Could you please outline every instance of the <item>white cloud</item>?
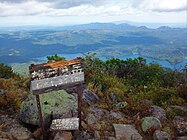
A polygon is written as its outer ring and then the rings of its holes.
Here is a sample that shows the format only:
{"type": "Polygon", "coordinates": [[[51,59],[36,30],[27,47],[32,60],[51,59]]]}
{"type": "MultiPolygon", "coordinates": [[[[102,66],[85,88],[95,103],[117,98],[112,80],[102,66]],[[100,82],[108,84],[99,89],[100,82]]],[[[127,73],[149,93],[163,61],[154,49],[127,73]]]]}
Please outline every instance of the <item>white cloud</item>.
{"type": "Polygon", "coordinates": [[[186,10],[187,2],[186,0],[143,0],[142,2],[138,4],[139,9],[146,10],[151,10],[157,12],[169,12],[184,11],[186,10]]]}
{"type": "Polygon", "coordinates": [[[19,3],[10,3],[4,2],[6,3],[0,3],[0,16],[22,16],[31,15],[50,16],[98,16],[96,15],[109,16],[122,15],[126,13],[130,13],[129,14],[133,12],[132,8],[125,8],[121,7],[118,5],[110,5],[108,6],[104,5],[98,6],[94,6],[90,4],[86,4],[69,8],[56,9],[52,7],[53,5],[52,3],[48,2],[28,1],[27,2],[19,3]]]}
{"type": "Polygon", "coordinates": [[[118,20],[128,20],[142,22],[182,22],[186,24],[187,20],[185,17],[185,12],[186,0],[117,0],[58,0],[0,0],[0,17],[1,21],[0,25],[2,25],[10,22],[30,24],[49,23],[61,24],[67,23],[67,24],[76,22],[81,23],[101,21],[102,22],[106,22],[118,20]]]}
{"type": "Polygon", "coordinates": [[[34,15],[39,14],[46,13],[52,10],[52,8],[49,8],[50,3],[40,3],[36,1],[26,1],[28,2],[18,3],[10,3],[4,2],[0,3],[0,16],[17,16],[30,15],[34,15]]]}

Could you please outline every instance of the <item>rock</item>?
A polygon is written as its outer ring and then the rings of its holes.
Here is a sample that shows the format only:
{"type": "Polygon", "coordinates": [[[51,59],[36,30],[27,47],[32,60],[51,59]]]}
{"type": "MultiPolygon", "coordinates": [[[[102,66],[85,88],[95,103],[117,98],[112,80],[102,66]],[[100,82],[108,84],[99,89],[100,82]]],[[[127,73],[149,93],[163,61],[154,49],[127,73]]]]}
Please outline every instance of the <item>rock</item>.
{"type": "Polygon", "coordinates": [[[125,115],[121,112],[111,112],[108,116],[107,118],[110,119],[119,119],[123,117],[125,115]]]}
{"type": "Polygon", "coordinates": [[[98,130],[101,130],[101,125],[98,123],[94,123],[96,124],[89,125],[92,129],[100,131],[98,130]]]}
{"type": "Polygon", "coordinates": [[[86,123],[83,121],[81,121],[81,125],[84,130],[86,130],[88,128],[86,123]]]}
{"type": "Polygon", "coordinates": [[[94,131],[94,139],[96,140],[100,140],[100,136],[99,131],[94,131]]]}
{"type": "Polygon", "coordinates": [[[115,102],[117,98],[115,94],[114,93],[110,93],[109,96],[110,99],[114,102],[115,102]]]}
{"type": "Polygon", "coordinates": [[[123,108],[127,106],[129,104],[126,102],[120,102],[118,103],[113,105],[113,108],[123,108]]]}
{"type": "Polygon", "coordinates": [[[146,117],[142,119],[142,124],[141,125],[143,132],[148,132],[149,130],[153,130],[151,131],[159,129],[162,127],[159,119],[158,119],[154,117],[146,117]]]}
{"type": "Polygon", "coordinates": [[[0,131],[0,140],[14,140],[13,136],[9,133],[8,132],[4,132],[0,131]]]}
{"type": "MultiPolygon", "coordinates": [[[[67,113],[68,114],[74,111],[74,113],[77,109],[77,102],[76,97],[70,94],[69,94],[63,90],[58,90],[60,91],[55,91],[43,94],[40,95],[41,109],[43,113],[43,116],[45,124],[49,124],[49,122],[53,119],[63,118],[67,117],[67,113]]],[[[21,104],[20,115],[20,120],[25,123],[35,125],[39,125],[39,122],[38,111],[35,96],[31,94],[30,94],[27,100],[25,101],[21,104]]],[[[72,117],[72,115],[69,115],[69,117],[72,117]]]]}
{"type": "Polygon", "coordinates": [[[113,124],[114,129],[115,131],[115,135],[116,139],[131,140],[140,140],[144,139],[142,137],[135,128],[135,126],[133,125],[117,124],[113,124]]]}
{"type": "Polygon", "coordinates": [[[157,130],[153,133],[153,136],[154,140],[171,140],[171,136],[167,133],[163,131],[157,130]]]}
{"type": "Polygon", "coordinates": [[[83,97],[82,97],[85,102],[89,105],[95,104],[99,99],[99,98],[96,94],[92,92],[87,89],[86,88],[83,92],[83,97]]]}
{"type": "Polygon", "coordinates": [[[96,123],[99,119],[97,118],[92,114],[88,114],[85,120],[86,120],[86,122],[88,125],[96,123]]]}
{"type": "Polygon", "coordinates": [[[187,134],[187,121],[185,120],[186,119],[180,116],[175,116],[173,120],[173,123],[175,128],[180,136],[186,136],[187,134]]]}
{"type": "Polygon", "coordinates": [[[28,131],[29,130],[23,127],[18,127],[16,128],[12,128],[10,129],[10,133],[11,133],[13,137],[19,140],[29,140],[27,139],[31,138],[31,133],[32,132],[28,131]]]}
{"type": "Polygon", "coordinates": [[[74,131],[73,136],[73,140],[75,139],[76,140],[87,140],[91,138],[90,134],[88,133],[86,132],[88,131],[74,131]]]}
{"type": "Polygon", "coordinates": [[[167,119],[166,116],[166,111],[162,108],[158,106],[154,106],[156,105],[152,106],[151,106],[150,110],[149,110],[151,114],[150,116],[155,117],[160,120],[163,121],[165,121],[167,119]]]}
{"type": "Polygon", "coordinates": [[[107,140],[118,140],[114,137],[108,137],[107,140]]]}
{"type": "Polygon", "coordinates": [[[105,110],[106,109],[94,108],[89,108],[89,112],[93,113],[95,115],[100,118],[104,116],[109,114],[109,111],[105,110]]]}
{"type": "Polygon", "coordinates": [[[35,130],[32,134],[33,137],[39,139],[42,135],[42,130],[43,129],[39,128],[35,130]]]}
{"type": "Polygon", "coordinates": [[[96,123],[97,122],[103,118],[103,117],[108,115],[109,113],[110,112],[104,109],[92,108],[90,108],[89,111],[90,112],[87,116],[85,120],[86,120],[87,124],[90,124],[88,125],[96,123]]]}
{"type": "Polygon", "coordinates": [[[177,140],[187,140],[187,136],[183,136],[181,137],[177,137],[177,140]]]}
{"type": "Polygon", "coordinates": [[[187,107],[183,106],[172,105],[168,107],[175,110],[178,110],[182,112],[187,115],[187,107]]]}
{"type": "Polygon", "coordinates": [[[105,138],[112,136],[114,136],[114,133],[113,132],[105,131],[104,130],[103,134],[105,138]]]}
{"type": "Polygon", "coordinates": [[[6,96],[7,91],[3,89],[0,89],[0,96],[1,98],[5,96],[6,96]]]}
{"type": "Polygon", "coordinates": [[[52,140],[72,140],[72,133],[69,131],[63,131],[59,132],[56,134],[54,139],[52,140]]]}
{"type": "Polygon", "coordinates": [[[5,134],[6,135],[8,139],[14,139],[25,140],[31,138],[32,136],[31,132],[26,128],[22,125],[20,124],[19,120],[18,115],[14,114],[15,115],[1,115],[0,113],[0,123],[1,123],[4,125],[2,126],[4,131],[5,131],[7,132],[1,134],[1,131],[0,134],[0,139],[2,135],[3,134],[5,134]]]}

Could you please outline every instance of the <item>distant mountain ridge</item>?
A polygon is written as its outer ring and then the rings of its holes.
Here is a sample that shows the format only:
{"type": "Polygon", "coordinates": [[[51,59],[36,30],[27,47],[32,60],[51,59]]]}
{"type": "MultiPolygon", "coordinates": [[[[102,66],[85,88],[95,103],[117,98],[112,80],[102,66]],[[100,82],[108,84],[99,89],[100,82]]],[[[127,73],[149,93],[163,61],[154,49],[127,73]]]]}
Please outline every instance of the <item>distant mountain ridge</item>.
{"type": "Polygon", "coordinates": [[[118,22],[104,23],[98,22],[83,24],[78,25],[62,26],[42,26],[28,25],[30,26],[24,26],[6,27],[0,27],[0,31],[17,31],[24,30],[28,31],[33,30],[37,31],[40,30],[51,30],[55,31],[72,30],[80,30],[97,29],[102,29],[119,30],[130,30],[147,29],[157,29],[162,27],[173,28],[187,28],[184,24],[178,24],[182,26],[173,26],[177,24],[171,24],[171,26],[168,26],[168,24],[156,23],[140,23],[130,22],[124,23],[126,22],[120,22],[120,21],[118,22]],[[151,28],[152,27],[154,28],[151,28]]]}
{"type": "Polygon", "coordinates": [[[145,26],[134,26],[130,24],[126,23],[114,24],[116,23],[100,23],[96,22],[96,23],[83,24],[79,25],[69,26],[57,26],[59,27],[51,26],[29,26],[5,28],[0,28],[0,61],[8,63],[21,62],[32,60],[35,58],[42,57],[47,55],[60,54],[68,54],[79,53],[96,52],[98,56],[109,57],[118,57],[126,55],[138,54],[139,55],[168,61],[174,64],[182,61],[187,58],[187,42],[186,38],[187,34],[187,28],[173,28],[166,26],[162,26],[158,28],[154,29],[148,28],[145,26]]]}

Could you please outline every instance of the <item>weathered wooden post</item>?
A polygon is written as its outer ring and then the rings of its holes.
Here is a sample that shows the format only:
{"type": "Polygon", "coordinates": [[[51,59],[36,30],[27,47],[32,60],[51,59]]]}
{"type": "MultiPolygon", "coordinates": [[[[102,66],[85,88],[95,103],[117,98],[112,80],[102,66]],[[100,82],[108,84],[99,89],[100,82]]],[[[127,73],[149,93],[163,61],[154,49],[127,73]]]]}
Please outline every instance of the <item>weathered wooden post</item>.
{"type": "Polygon", "coordinates": [[[57,90],[76,87],[78,96],[78,118],[59,119],[53,120],[50,129],[53,130],[78,130],[81,126],[81,106],[82,90],[82,86],[84,82],[84,73],[82,69],[81,63],[79,59],[74,59],[72,60],[67,61],[61,60],[61,61],[45,63],[41,64],[35,65],[32,64],[29,68],[30,73],[31,77],[31,89],[33,94],[36,95],[37,104],[40,121],[40,126],[42,129],[43,136],[45,136],[45,130],[43,118],[41,108],[40,99],[39,95],[42,94],[52,91],[57,90]]]}

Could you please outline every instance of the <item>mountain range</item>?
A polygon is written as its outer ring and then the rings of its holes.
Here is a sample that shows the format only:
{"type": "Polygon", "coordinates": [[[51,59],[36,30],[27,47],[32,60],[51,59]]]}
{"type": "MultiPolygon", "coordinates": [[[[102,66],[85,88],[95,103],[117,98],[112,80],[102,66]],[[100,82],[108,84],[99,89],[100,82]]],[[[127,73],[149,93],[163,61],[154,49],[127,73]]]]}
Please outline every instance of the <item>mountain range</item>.
{"type": "Polygon", "coordinates": [[[120,56],[137,54],[142,56],[149,57],[162,60],[166,60],[174,64],[184,60],[187,56],[187,28],[173,28],[166,26],[162,26],[155,29],[144,26],[135,26],[130,24],[124,23],[92,23],[88,24],[69,26],[64,27],[62,26],[30,26],[12,27],[0,28],[0,62],[8,63],[16,63],[27,62],[33,60],[34,58],[41,57],[48,55],[59,54],[70,54],[79,53],[96,52],[97,56],[108,57],[118,57],[120,56]]]}

